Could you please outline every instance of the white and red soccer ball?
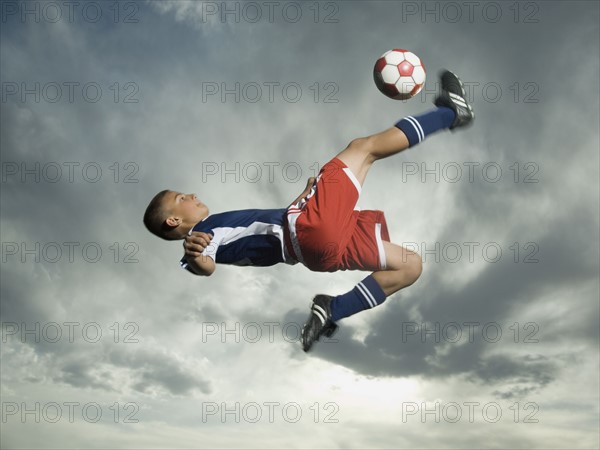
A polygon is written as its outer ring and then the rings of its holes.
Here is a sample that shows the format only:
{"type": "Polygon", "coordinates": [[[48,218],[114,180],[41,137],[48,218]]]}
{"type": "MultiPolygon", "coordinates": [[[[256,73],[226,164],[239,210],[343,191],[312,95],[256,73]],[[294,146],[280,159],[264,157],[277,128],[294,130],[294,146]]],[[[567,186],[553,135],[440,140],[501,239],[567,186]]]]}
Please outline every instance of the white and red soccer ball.
{"type": "Polygon", "coordinates": [[[393,99],[400,100],[406,100],[416,95],[424,86],[426,77],[425,68],[420,58],[410,51],[402,49],[393,49],[384,53],[377,61],[374,67],[373,74],[375,83],[379,90],[385,95],[393,99]]]}

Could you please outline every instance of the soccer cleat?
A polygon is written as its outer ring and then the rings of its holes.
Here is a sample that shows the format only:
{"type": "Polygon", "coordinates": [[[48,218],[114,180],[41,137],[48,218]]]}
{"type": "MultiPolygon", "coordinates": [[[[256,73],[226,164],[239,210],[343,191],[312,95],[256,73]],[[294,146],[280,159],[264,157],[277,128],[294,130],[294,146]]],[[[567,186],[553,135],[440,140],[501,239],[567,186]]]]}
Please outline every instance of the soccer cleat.
{"type": "Polygon", "coordinates": [[[454,121],[450,127],[450,131],[458,127],[464,127],[470,125],[473,121],[475,117],[472,108],[468,103],[464,89],[463,84],[455,74],[447,70],[440,72],[441,88],[440,95],[434,100],[434,104],[439,107],[447,107],[453,110],[456,115],[454,121]]]}
{"type": "Polygon", "coordinates": [[[309,317],[302,329],[301,335],[303,350],[307,353],[315,342],[319,340],[320,336],[324,335],[331,338],[339,327],[331,320],[331,302],[333,298],[327,295],[317,295],[313,300],[309,317]]]}

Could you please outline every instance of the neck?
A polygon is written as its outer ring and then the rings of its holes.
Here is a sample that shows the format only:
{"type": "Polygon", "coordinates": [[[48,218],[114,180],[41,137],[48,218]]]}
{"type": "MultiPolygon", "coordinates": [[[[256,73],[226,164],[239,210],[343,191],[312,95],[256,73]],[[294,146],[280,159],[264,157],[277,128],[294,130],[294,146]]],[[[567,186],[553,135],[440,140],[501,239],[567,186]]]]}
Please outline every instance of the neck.
{"type": "Polygon", "coordinates": [[[180,235],[179,236],[180,239],[184,239],[194,227],[197,223],[201,222],[204,219],[200,220],[200,221],[192,223],[183,223],[178,227],[180,235]]]}

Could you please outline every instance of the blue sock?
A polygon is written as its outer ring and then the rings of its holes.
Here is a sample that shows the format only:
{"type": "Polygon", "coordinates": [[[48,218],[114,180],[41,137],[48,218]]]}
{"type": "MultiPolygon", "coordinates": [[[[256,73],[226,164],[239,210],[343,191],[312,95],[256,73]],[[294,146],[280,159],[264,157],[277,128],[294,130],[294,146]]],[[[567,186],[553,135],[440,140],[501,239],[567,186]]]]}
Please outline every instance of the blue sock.
{"type": "Polygon", "coordinates": [[[449,128],[455,119],[455,115],[454,111],[446,107],[440,107],[417,116],[409,116],[396,123],[395,126],[405,133],[408,139],[410,147],[420,143],[426,136],[439,130],[449,128]]]}
{"type": "Polygon", "coordinates": [[[371,274],[359,283],[350,291],[345,294],[337,296],[332,300],[331,307],[332,316],[331,318],[334,322],[345,317],[347,317],[369,308],[372,308],[384,302],[386,296],[383,290],[375,280],[371,274]]]}

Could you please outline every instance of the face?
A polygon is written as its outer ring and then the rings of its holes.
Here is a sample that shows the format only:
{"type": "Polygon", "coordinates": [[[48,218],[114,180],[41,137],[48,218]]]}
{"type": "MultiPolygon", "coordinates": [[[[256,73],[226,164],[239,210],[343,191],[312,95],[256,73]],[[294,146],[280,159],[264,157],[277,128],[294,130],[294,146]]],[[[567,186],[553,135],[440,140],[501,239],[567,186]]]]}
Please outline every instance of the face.
{"type": "Polygon", "coordinates": [[[177,226],[181,225],[190,228],[208,216],[209,211],[207,206],[199,200],[195,194],[186,194],[172,191],[166,195],[163,205],[170,213],[167,223],[172,226],[177,226]]]}

